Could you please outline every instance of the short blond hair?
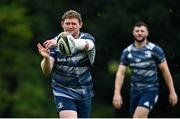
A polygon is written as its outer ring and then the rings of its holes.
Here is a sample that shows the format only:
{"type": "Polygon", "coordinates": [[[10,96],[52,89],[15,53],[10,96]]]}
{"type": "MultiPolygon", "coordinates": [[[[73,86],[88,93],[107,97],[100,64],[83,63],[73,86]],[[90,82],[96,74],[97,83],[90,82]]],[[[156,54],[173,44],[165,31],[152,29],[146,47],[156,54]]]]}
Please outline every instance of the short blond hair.
{"type": "Polygon", "coordinates": [[[62,17],[62,21],[63,21],[67,18],[77,18],[79,21],[80,23],[82,20],[81,14],[74,10],[70,10],[66,12],[65,12],[62,17]]]}

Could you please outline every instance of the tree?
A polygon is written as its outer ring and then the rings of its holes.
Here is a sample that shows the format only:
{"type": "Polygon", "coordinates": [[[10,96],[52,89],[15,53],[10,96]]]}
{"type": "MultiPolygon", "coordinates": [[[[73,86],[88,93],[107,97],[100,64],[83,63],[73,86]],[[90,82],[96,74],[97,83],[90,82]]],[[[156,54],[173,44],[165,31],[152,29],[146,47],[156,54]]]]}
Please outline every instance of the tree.
{"type": "Polygon", "coordinates": [[[44,81],[38,77],[42,77],[40,72],[40,68],[34,67],[35,66],[39,66],[40,59],[39,59],[38,55],[34,54],[37,52],[32,52],[31,48],[37,46],[32,46],[32,33],[30,23],[26,15],[26,11],[23,7],[13,3],[9,5],[0,5],[0,37],[1,41],[0,48],[0,52],[1,56],[0,61],[0,87],[1,93],[0,100],[1,104],[0,113],[0,117],[37,117],[37,115],[47,116],[47,110],[42,109],[44,105],[48,106],[48,102],[47,93],[48,88],[45,89],[43,83],[44,81]]]}

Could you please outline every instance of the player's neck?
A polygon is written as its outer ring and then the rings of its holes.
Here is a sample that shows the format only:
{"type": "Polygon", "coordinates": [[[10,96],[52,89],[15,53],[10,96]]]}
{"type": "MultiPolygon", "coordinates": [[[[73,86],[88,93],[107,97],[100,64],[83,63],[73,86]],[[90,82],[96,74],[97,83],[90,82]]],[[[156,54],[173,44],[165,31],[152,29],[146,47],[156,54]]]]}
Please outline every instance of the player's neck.
{"type": "Polygon", "coordinates": [[[135,47],[138,48],[144,48],[147,43],[147,42],[146,38],[143,42],[139,42],[135,41],[135,47]]]}
{"type": "Polygon", "coordinates": [[[79,32],[73,36],[76,40],[77,39],[80,37],[80,32],[79,32]]]}

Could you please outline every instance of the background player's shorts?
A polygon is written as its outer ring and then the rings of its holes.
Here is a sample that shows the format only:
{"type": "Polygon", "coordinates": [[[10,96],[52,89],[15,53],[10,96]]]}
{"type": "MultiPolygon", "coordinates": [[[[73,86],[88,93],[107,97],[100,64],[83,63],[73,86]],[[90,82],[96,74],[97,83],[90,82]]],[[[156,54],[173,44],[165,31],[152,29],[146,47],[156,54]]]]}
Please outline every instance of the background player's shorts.
{"type": "Polygon", "coordinates": [[[57,111],[59,112],[63,110],[73,110],[77,112],[78,114],[78,118],[86,118],[90,117],[91,109],[91,98],[88,98],[84,100],[77,100],[71,99],[64,97],[58,96],[54,96],[54,98],[56,106],[57,111]]]}
{"type": "Polygon", "coordinates": [[[150,109],[148,110],[152,110],[153,108],[157,102],[159,94],[159,91],[155,90],[157,91],[150,91],[152,90],[148,91],[149,90],[144,91],[132,90],[131,92],[130,107],[130,114],[133,114],[137,106],[141,106],[150,109]]]}

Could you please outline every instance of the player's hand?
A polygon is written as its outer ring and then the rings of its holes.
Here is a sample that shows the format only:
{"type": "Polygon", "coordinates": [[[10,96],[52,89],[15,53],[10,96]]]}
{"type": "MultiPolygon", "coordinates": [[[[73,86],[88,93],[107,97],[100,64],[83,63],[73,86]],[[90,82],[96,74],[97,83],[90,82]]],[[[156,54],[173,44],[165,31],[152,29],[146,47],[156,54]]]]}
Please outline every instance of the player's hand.
{"type": "Polygon", "coordinates": [[[175,106],[177,104],[178,100],[177,94],[174,92],[175,93],[170,93],[169,96],[169,101],[172,106],[175,106]]]}
{"type": "Polygon", "coordinates": [[[42,57],[47,58],[50,56],[48,50],[48,48],[44,48],[39,42],[37,45],[37,47],[39,52],[42,57]]]}
{"type": "Polygon", "coordinates": [[[122,96],[119,94],[115,94],[113,97],[113,102],[112,102],[114,107],[117,109],[120,109],[123,103],[122,96]]]}
{"type": "Polygon", "coordinates": [[[51,39],[50,40],[46,40],[43,44],[45,47],[45,48],[49,49],[48,48],[57,46],[57,40],[51,39]]]}

